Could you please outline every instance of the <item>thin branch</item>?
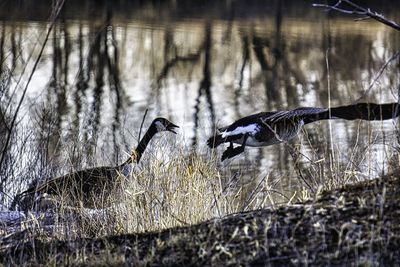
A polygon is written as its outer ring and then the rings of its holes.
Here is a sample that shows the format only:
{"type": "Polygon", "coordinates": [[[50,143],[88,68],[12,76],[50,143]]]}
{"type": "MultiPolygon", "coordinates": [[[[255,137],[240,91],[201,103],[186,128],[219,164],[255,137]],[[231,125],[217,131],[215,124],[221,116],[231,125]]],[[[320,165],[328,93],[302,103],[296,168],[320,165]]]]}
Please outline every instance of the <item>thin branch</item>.
{"type": "Polygon", "coordinates": [[[385,63],[379,70],[378,73],[369,86],[363,94],[358,98],[354,101],[357,102],[359,101],[366,96],[375,84],[379,79],[381,75],[382,75],[384,71],[390,63],[391,62],[395,59],[400,56],[400,51],[398,51],[390,58],[385,63]]]}
{"type": "Polygon", "coordinates": [[[319,4],[312,4],[313,7],[325,8],[329,11],[330,10],[332,10],[347,14],[353,14],[360,15],[364,16],[363,20],[366,17],[374,19],[398,31],[400,31],[400,24],[388,19],[381,14],[378,13],[370,10],[369,8],[365,8],[356,4],[351,1],[347,0],[339,0],[335,5],[319,4]],[[350,6],[349,8],[343,7],[343,3],[344,3],[350,6]],[[350,9],[350,8],[354,8],[355,9],[350,9]]]}
{"type": "Polygon", "coordinates": [[[141,123],[139,134],[138,140],[140,141],[142,131],[144,122],[147,114],[148,113],[148,109],[146,109],[141,123]]]}

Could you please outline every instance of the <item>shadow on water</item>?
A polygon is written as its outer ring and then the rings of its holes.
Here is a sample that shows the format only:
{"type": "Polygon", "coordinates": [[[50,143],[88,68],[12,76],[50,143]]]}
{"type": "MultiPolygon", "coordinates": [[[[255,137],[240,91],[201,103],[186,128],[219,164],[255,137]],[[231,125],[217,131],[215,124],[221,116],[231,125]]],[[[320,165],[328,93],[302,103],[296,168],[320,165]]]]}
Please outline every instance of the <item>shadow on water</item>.
{"type": "MultiPolygon", "coordinates": [[[[148,121],[161,114],[182,126],[183,143],[201,153],[205,153],[205,141],[216,128],[230,123],[239,117],[261,111],[290,109],[302,106],[346,105],[357,101],[390,102],[394,99],[398,81],[398,66],[389,65],[379,81],[371,91],[366,90],[380,68],[397,50],[400,42],[398,34],[373,21],[354,22],[351,18],[312,9],[309,4],[297,1],[204,1],[151,1],[69,1],[61,13],[29,90],[13,134],[15,139],[7,149],[6,161],[1,167],[1,190],[13,193],[30,180],[104,162],[117,164],[136,141],[144,110],[149,109],[148,121]]],[[[237,182],[254,189],[267,179],[273,189],[291,197],[304,181],[319,184],[327,172],[333,178],[338,168],[348,168],[349,172],[363,173],[368,162],[361,154],[368,153],[375,156],[375,161],[381,162],[379,139],[392,138],[378,129],[394,130],[390,122],[374,128],[368,124],[336,122],[333,134],[327,122],[306,128],[301,138],[285,145],[250,150],[224,168],[228,180],[244,173],[249,177],[237,182]],[[347,162],[351,157],[351,164],[327,168],[332,160],[347,162]],[[360,144],[360,150],[351,150],[355,143],[360,144]],[[370,137],[361,140],[362,135],[370,137]]],[[[47,1],[36,1],[22,5],[5,0],[0,7],[1,28],[0,45],[0,133],[9,132],[7,120],[12,116],[21,93],[19,89],[28,75],[30,58],[37,56],[50,10],[47,1]]],[[[366,1],[369,8],[379,7],[379,11],[396,20],[400,14],[392,2],[366,1]]]]}

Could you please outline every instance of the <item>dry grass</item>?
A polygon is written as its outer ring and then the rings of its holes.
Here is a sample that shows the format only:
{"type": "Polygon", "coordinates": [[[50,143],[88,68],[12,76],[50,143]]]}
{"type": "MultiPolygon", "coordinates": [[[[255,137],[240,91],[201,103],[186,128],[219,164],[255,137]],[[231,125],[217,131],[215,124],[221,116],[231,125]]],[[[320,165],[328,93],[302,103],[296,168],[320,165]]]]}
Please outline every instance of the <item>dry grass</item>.
{"type": "Polygon", "coordinates": [[[13,245],[0,251],[6,263],[32,265],[43,264],[50,265],[99,265],[118,266],[122,264],[141,266],[195,266],[282,265],[290,264],[315,266],[326,265],[393,265],[400,259],[398,248],[400,243],[399,212],[398,202],[400,177],[398,172],[388,176],[347,186],[340,189],[322,193],[316,200],[296,205],[285,205],[275,209],[264,209],[233,214],[220,219],[212,220],[185,227],[171,228],[167,230],[147,233],[123,235],[92,239],[80,239],[72,241],[56,241],[46,242],[36,237],[30,237],[25,234],[19,235],[19,245],[13,245]]]}
{"type": "MultiPolygon", "coordinates": [[[[373,177],[380,176],[393,170],[398,168],[399,164],[398,155],[399,155],[398,130],[389,130],[393,127],[378,121],[373,123],[362,121],[356,122],[345,122],[348,124],[357,123],[353,129],[352,138],[346,142],[353,145],[348,146],[343,143],[345,137],[341,137],[343,141],[337,140],[335,135],[332,142],[327,139],[329,135],[326,129],[317,129],[309,128],[303,131],[303,137],[300,146],[295,146],[287,145],[286,148],[290,151],[293,161],[293,166],[296,176],[301,184],[298,191],[302,193],[296,198],[300,202],[304,201],[310,198],[314,198],[318,191],[331,190],[350,184],[367,180],[373,177]]],[[[397,122],[391,121],[394,125],[397,122]]]]}
{"type": "MultiPolygon", "coordinates": [[[[53,208],[60,218],[65,218],[57,221],[56,231],[46,233],[62,239],[74,237],[99,236],[115,234],[124,234],[132,232],[142,232],[159,230],[177,226],[188,226],[212,218],[224,216],[228,214],[241,211],[240,199],[248,197],[248,193],[237,187],[227,188],[227,182],[220,170],[214,157],[207,158],[193,153],[188,156],[182,148],[167,159],[151,159],[132,169],[128,177],[120,176],[121,184],[116,191],[114,206],[101,210],[92,210],[81,208],[72,208],[68,206],[60,199],[49,198],[41,199],[38,207],[53,208]]],[[[252,194],[251,198],[257,198],[259,194],[252,194]]],[[[68,192],[61,194],[67,196],[68,192]]]]}

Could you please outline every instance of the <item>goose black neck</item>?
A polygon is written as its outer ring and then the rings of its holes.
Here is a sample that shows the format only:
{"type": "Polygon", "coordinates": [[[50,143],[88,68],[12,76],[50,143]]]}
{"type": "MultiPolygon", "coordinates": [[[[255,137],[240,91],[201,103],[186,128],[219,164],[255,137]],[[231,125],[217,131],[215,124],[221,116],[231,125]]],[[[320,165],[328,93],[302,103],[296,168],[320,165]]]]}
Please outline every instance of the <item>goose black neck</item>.
{"type": "Polygon", "coordinates": [[[136,149],[133,151],[132,156],[127,159],[124,163],[120,165],[122,167],[133,162],[133,158],[134,160],[136,157],[136,162],[137,164],[140,160],[147,146],[153,137],[157,132],[157,129],[155,125],[153,124],[151,124],[151,125],[143,137],[140,141],[136,149]]]}
{"type": "Polygon", "coordinates": [[[395,118],[400,115],[400,105],[397,103],[378,104],[372,103],[360,103],[352,105],[331,108],[331,116],[338,118],[349,120],[353,120],[358,119],[373,121],[374,120],[386,120],[395,118]]]}

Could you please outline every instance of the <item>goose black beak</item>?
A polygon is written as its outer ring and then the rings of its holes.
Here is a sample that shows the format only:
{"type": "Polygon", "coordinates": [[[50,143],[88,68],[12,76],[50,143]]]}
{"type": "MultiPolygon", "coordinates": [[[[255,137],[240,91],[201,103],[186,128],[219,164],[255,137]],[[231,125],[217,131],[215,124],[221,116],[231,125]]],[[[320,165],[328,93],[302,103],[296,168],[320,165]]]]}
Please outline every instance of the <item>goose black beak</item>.
{"type": "Polygon", "coordinates": [[[180,127],[172,123],[170,123],[169,125],[168,123],[167,130],[168,131],[169,131],[175,134],[177,134],[177,131],[176,133],[175,128],[179,128],[180,127]]]}

